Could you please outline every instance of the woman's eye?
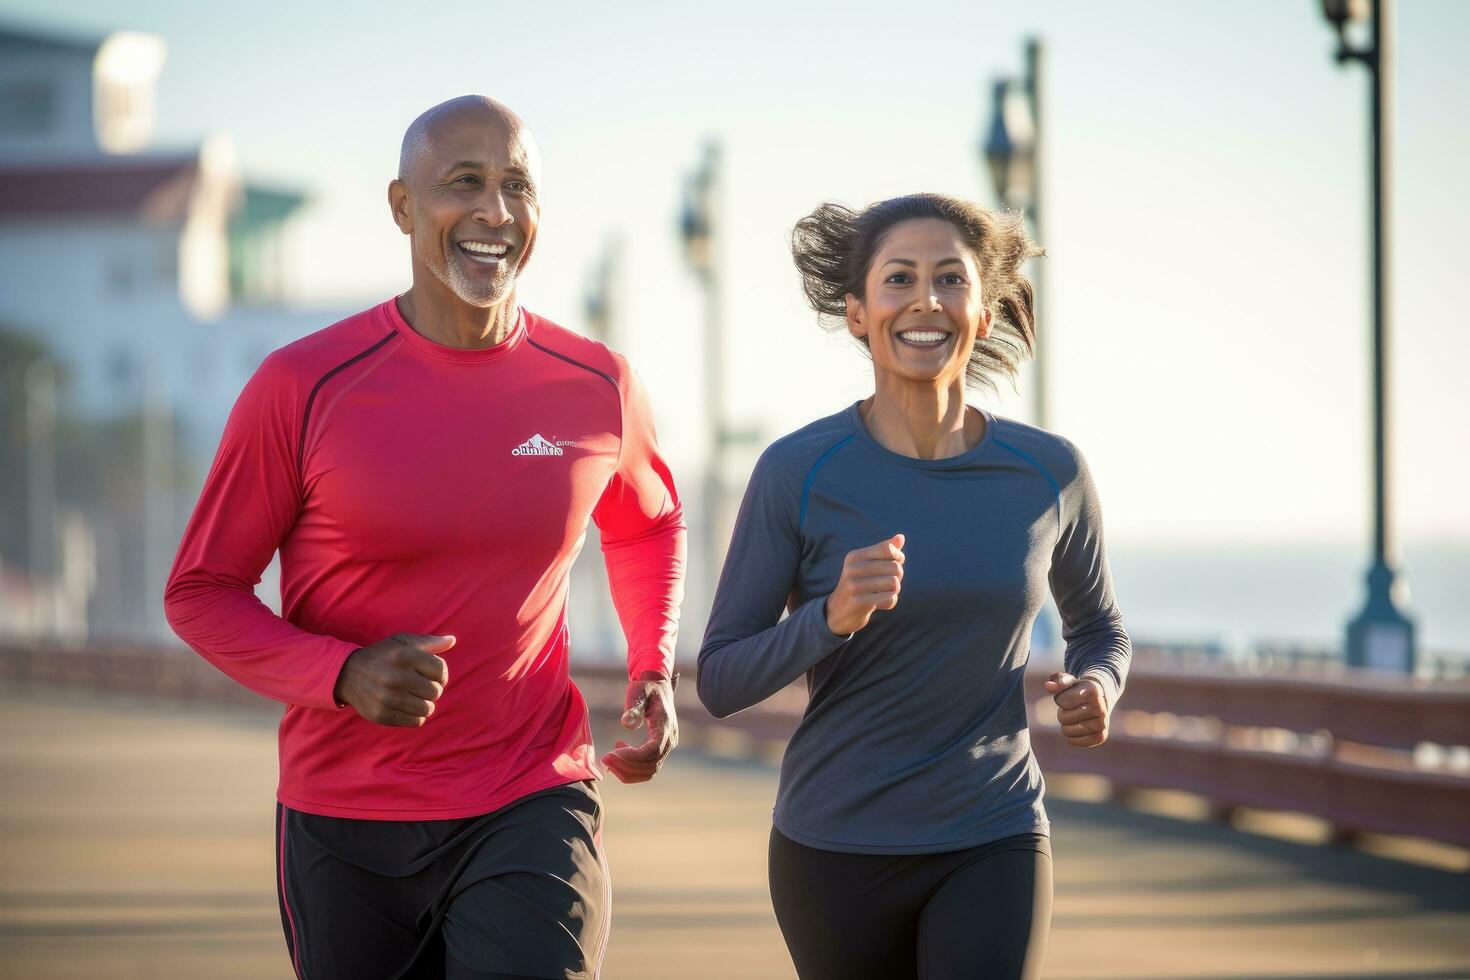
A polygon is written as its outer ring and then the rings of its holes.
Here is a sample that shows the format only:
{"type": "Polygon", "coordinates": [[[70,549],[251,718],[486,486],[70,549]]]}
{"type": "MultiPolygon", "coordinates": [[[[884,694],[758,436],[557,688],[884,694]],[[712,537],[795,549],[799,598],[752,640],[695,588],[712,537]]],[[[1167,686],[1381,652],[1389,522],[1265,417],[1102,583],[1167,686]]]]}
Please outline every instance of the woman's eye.
{"type": "Polygon", "coordinates": [[[963,277],[957,274],[950,274],[943,276],[940,280],[941,284],[949,286],[964,286],[967,284],[963,277]]]}
{"type": "Polygon", "coordinates": [[[910,280],[907,273],[895,273],[887,278],[886,282],[893,284],[907,284],[910,280]]]}

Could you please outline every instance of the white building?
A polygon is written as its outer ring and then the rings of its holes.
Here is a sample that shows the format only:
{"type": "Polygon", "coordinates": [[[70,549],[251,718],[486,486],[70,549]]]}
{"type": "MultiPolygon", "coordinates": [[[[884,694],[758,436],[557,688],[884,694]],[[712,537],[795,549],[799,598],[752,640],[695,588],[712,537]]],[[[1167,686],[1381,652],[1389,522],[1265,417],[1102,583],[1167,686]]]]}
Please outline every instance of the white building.
{"type": "MultiPolygon", "coordinates": [[[[281,301],[287,269],[281,232],[305,198],[294,190],[256,185],[239,172],[228,136],[214,136],[180,152],[144,152],[152,133],[155,86],[166,55],[162,39],[128,31],[86,40],[0,23],[0,327],[32,334],[48,348],[67,378],[57,410],[65,417],[99,422],[125,417],[141,418],[140,499],[129,509],[112,500],[69,501],[43,424],[20,459],[0,460],[1,466],[27,469],[28,554],[0,554],[0,628],[83,637],[87,631],[158,638],[168,635],[161,613],[161,588],[187,512],[234,397],[267,352],[353,311],[289,311],[281,301]]],[[[26,400],[29,413],[40,419],[51,411],[47,385],[39,383],[26,400]]]]}
{"type": "MultiPolygon", "coordinates": [[[[43,342],[68,377],[55,405],[44,383],[25,399],[30,416],[59,415],[97,423],[131,418],[139,445],[123,461],[127,486],[90,496],[67,486],[57,458],[54,427],[41,426],[17,459],[0,459],[0,471],[24,472],[23,513],[0,515],[29,525],[8,554],[0,537],[0,633],[173,641],[162,613],[162,586],[231,404],[250,375],[271,350],[357,311],[287,309],[282,300],[289,268],[282,232],[305,198],[298,191],[259,185],[240,173],[228,136],[214,136],[182,151],[149,152],[157,81],[166,55],[162,39],[130,32],[85,40],[0,23],[0,329],[22,330],[43,342]]],[[[579,657],[614,656],[622,648],[594,533],[574,571],[571,617],[579,657]]],[[[269,603],[276,593],[274,566],[259,593],[269,603]]]]}

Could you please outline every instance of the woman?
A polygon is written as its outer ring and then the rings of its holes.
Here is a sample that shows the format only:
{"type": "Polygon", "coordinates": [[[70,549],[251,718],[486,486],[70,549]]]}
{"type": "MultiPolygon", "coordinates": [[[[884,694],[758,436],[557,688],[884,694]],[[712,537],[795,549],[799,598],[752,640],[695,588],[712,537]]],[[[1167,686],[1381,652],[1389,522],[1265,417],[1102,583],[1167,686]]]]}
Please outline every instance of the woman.
{"type": "Polygon", "coordinates": [[[798,223],[791,243],[807,296],[819,314],[839,318],[871,354],[876,391],[869,398],[780,439],[762,454],[746,491],[699,658],[698,690],[706,707],[719,718],[756,704],[806,673],[811,701],[785,752],[770,844],[770,881],[774,911],[802,978],[1036,977],[1050,920],[1052,877],[1042,778],[1029,747],[1023,679],[1030,631],[1049,583],[1064,623],[1065,669],[1045,684],[1058,703],[1063,734],[1078,747],[1102,744],[1131,656],[1104,556],[1099,501],[1077,448],[1056,435],[965,406],[966,386],[993,388],[996,376],[1011,376],[1034,344],[1032,291],[1019,266],[1042,251],[1026,236],[1020,216],[999,216],[957,199],[921,193],[884,201],[858,213],[827,203],[798,223]]]}

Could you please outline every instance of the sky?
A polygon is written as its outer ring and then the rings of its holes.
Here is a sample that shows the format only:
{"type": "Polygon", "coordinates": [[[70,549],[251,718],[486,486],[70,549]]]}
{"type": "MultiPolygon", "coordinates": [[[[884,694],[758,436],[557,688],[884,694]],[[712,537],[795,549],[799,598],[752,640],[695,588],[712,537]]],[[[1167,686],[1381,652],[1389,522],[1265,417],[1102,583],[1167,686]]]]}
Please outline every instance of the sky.
{"type": "MultiPolygon", "coordinates": [[[[425,107],[465,92],[489,93],[514,107],[536,132],[545,161],[541,234],[519,297],[528,308],[583,329],[582,294],[602,248],[617,243],[616,346],[630,356],[652,393],[664,445],[676,468],[696,470],[703,456],[700,293],[683,260],[676,232],[681,188],[707,137],[721,140],[725,165],[720,192],[729,414],[769,440],[871,393],[871,366],[846,338],[828,336],[803,304],[785,240],[795,221],[825,199],[856,205],[920,189],[995,201],[976,149],[988,120],[991,79],[1020,71],[1023,39],[1034,33],[1046,42],[1045,281],[1039,325],[1048,356],[1052,427],[1083,448],[1101,490],[1111,540],[1140,545],[1368,541],[1370,509],[1367,73],[1333,61],[1334,39],[1314,0],[1032,2],[682,4],[669,2],[478,4],[428,12],[367,0],[347,5],[261,0],[247,7],[150,0],[57,4],[52,0],[0,0],[0,18],[100,34],[123,26],[164,36],[169,50],[159,89],[158,148],[192,145],[215,131],[232,134],[247,177],[311,194],[289,240],[292,302],[347,314],[408,286],[408,247],[389,219],[385,194],[404,126],[425,107]]],[[[1470,34],[1470,4],[1449,0],[1405,0],[1399,5],[1393,224],[1393,522],[1406,539],[1470,545],[1470,439],[1469,333],[1459,300],[1470,220],[1470,72],[1459,48],[1470,34]]],[[[1028,373],[1020,390],[971,400],[1025,420],[1028,373]]]]}

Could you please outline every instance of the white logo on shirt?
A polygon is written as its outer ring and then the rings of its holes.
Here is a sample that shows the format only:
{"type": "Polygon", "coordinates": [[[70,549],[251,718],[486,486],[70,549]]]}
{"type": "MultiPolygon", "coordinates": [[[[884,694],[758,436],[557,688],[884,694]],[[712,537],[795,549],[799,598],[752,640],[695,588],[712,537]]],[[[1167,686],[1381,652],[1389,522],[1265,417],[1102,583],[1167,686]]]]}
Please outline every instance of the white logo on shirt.
{"type": "Polygon", "coordinates": [[[568,440],[559,440],[555,443],[536,433],[523,443],[512,450],[512,456],[564,456],[563,446],[576,444],[568,440]]]}

